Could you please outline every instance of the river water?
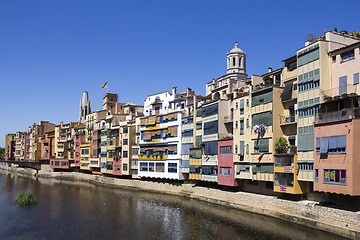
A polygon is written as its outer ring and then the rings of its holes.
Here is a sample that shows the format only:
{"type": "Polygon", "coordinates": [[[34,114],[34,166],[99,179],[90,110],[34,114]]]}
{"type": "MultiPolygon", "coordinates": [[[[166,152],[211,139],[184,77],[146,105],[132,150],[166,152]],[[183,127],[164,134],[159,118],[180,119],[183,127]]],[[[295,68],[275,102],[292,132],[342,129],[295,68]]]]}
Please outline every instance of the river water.
{"type": "Polygon", "coordinates": [[[0,170],[0,239],[140,239],[278,239],[340,239],[340,237],[324,232],[267,217],[187,198],[163,194],[119,189],[84,183],[76,183],[69,181],[24,177],[0,170]],[[39,200],[39,204],[31,207],[19,207],[15,201],[17,193],[27,189],[33,191],[39,200]]]}

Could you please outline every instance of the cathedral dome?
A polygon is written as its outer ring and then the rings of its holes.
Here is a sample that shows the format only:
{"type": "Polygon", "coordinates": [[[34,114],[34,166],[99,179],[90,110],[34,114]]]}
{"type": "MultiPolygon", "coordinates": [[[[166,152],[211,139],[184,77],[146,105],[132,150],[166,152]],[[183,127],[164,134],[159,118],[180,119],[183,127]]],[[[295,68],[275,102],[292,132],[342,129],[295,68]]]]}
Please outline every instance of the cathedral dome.
{"type": "Polygon", "coordinates": [[[231,53],[244,53],[238,46],[237,42],[236,41],[235,46],[230,52],[231,53]]]}

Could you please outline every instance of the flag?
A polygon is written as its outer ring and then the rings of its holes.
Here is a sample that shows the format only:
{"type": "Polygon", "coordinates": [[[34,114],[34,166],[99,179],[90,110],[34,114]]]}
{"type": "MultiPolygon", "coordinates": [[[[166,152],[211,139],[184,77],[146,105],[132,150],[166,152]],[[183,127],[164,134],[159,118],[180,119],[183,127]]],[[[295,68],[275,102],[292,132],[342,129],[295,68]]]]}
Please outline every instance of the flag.
{"type": "Polygon", "coordinates": [[[101,88],[107,88],[107,83],[109,82],[105,82],[101,88]]]}

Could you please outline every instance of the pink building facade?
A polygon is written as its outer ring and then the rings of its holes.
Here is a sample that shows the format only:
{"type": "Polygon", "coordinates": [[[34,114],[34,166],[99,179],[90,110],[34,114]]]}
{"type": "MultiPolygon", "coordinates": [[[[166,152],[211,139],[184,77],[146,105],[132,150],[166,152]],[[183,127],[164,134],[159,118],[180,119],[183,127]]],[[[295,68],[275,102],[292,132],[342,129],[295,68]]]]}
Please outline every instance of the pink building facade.
{"type": "Polygon", "coordinates": [[[218,183],[219,185],[232,186],[239,186],[239,184],[235,179],[235,171],[233,159],[233,140],[221,140],[219,141],[218,142],[218,183]]]}

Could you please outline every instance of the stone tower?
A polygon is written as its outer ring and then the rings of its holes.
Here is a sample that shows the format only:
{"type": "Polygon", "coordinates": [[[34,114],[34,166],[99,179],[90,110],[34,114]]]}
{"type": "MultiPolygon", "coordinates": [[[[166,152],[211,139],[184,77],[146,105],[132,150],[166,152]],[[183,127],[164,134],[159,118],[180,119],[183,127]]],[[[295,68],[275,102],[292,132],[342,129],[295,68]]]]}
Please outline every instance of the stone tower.
{"type": "Polygon", "coordinates": [[[237,42],[236,41],[235,46],[228,54],[227,52],[227,74],[232,73],[239,73],[246,74],[246,55],[238,46],[237,42]]]}
{"type": "Polygon", "coordinates": [[[91,104],[88,97],[88,92],[85,91],[84,90],[82,99],[80,100],[79,113],[79,122],[81,123],[85,123],[86,119],[86,115],[91,113],[91,104]]]}

